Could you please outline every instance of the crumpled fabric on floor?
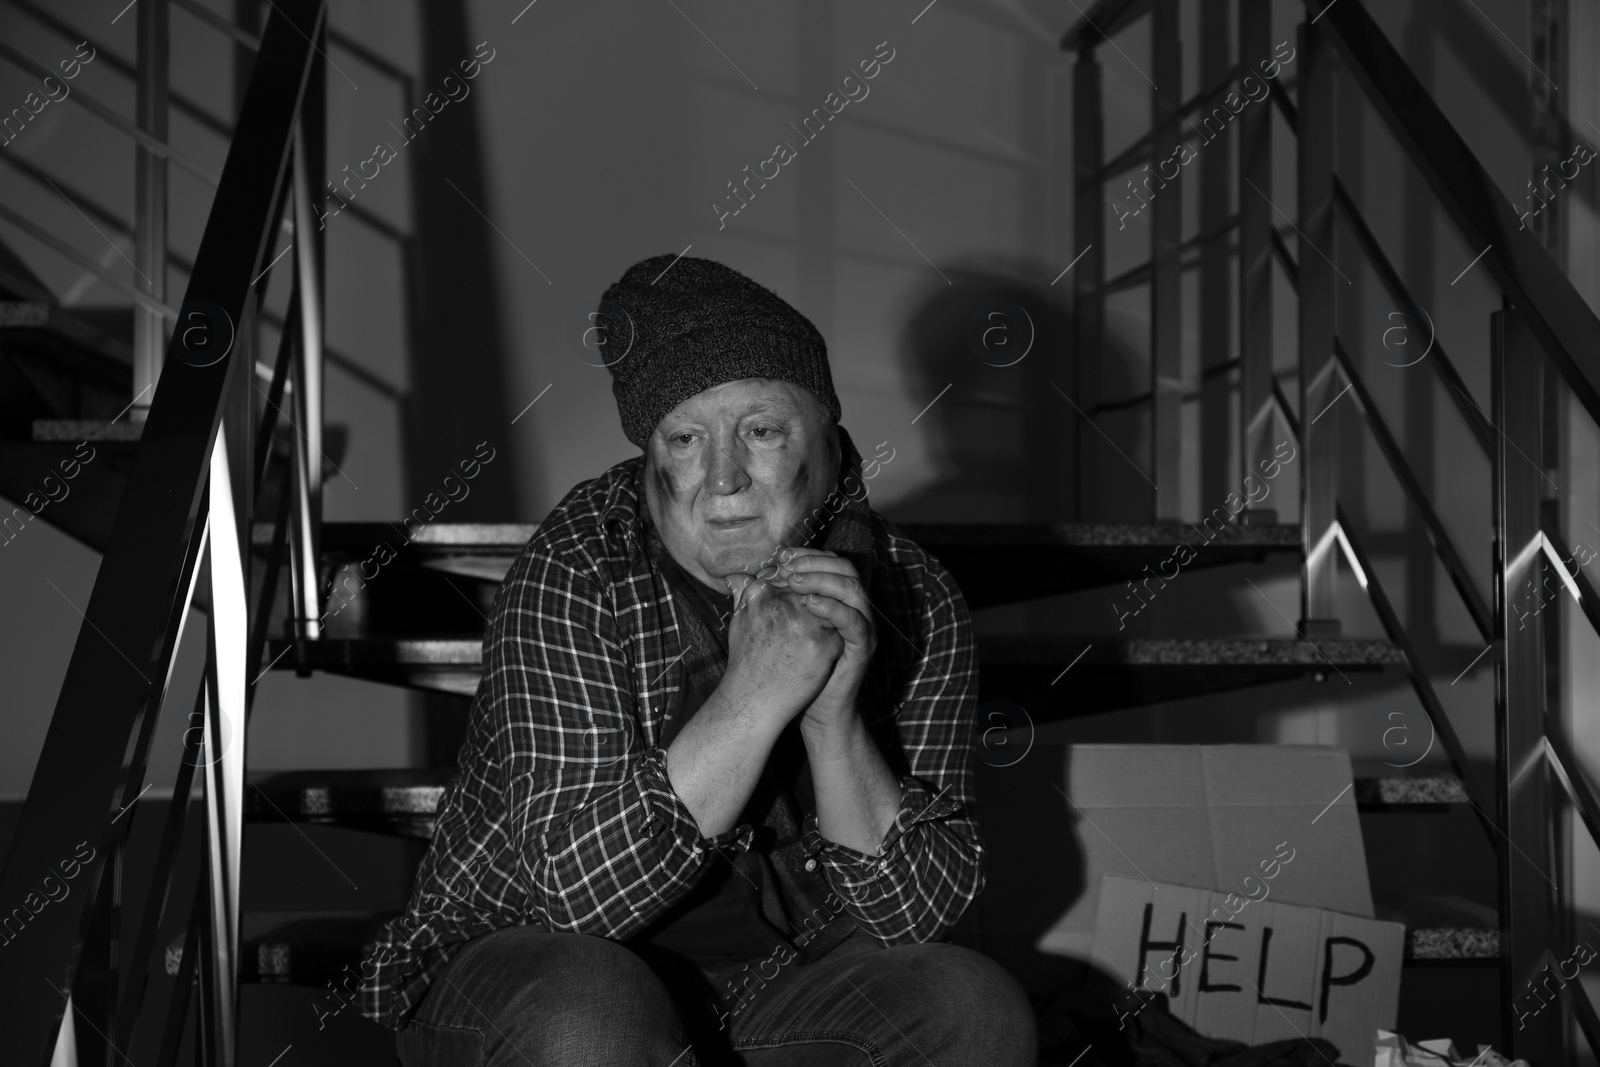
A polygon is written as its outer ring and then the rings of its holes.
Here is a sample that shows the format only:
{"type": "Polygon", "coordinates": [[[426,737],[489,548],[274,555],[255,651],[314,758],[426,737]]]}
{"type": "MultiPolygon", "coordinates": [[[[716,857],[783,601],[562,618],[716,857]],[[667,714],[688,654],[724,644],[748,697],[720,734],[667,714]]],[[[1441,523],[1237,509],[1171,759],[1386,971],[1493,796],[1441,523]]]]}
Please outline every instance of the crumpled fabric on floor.
{"type": "Polygon", "coordinates": [[[1347,1067],[1339,1061],[1339,1049],[1324,1039],[1293,1038],[1252,1047],[1240,1041],[1205,1037],[1169,1013],[1166,994],[1153,993],[1148,1003],[1135,1013],[1119,1009],[1118,990],[1089,986],[1062,988],[1051,1001],[1038,1007],[1041,1064],[1064,1067],[1078,1057],[1075,1067],[1315,1067],[1347,1067]]]}
{"type": "Polygon", "coordinates": [[[1325,1039],[1298,1037],[1252,1046],[1236,1040],[1204,1037],[1167,1012],[1163,995],[1162,1003],[1151,1005],[1134,1017],[1133,1048],[1139,1067],[1317,1067],[1338,1061],[1340,1050],[1325,1039]]]}

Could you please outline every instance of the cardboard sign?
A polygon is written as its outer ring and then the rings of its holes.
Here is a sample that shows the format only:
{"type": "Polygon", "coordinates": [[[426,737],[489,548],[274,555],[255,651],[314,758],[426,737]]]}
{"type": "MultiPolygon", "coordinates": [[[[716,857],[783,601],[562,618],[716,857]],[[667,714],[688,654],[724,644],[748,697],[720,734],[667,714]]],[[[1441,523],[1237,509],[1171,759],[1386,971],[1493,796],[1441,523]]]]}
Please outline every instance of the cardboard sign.
{"type": "MultiPolygon", "coordinates": [[[[1405,925],[1265,900],[1229,908],[1228,894],[1108,875],[1102,881],[1091,959],[1136,990],[1145,989],[1168,994],[1171,1013],[1205,1036],[1238,1040],[1253,1045],[1300,1036],[1325,1038],[1339,1048],[1339,1064],[1373,1067],[1377,1030],[1394,1028],[1404,945],[1405,925]]],[[[1126,989],[1117,1006],[1131,1015],[1143,1007],[1137,993],[1126,989]]]]}
{"type": "Polygon", "coordinates": [[[1245,894],[1255,893],[1243,879],[1262,874],[1261,866],[1285,840],[1296,853],[1271,882],[1271,900],[1371,918],[1373,906],[1348,754],[1332,747],[1301,745],[1181,745],[1101,744],[1069,746],[1062,781],[1083,863],[1082,892],[1035,945],[1040,952],[1086,957],[1094,937],[1103,874],[1245,894]]]}

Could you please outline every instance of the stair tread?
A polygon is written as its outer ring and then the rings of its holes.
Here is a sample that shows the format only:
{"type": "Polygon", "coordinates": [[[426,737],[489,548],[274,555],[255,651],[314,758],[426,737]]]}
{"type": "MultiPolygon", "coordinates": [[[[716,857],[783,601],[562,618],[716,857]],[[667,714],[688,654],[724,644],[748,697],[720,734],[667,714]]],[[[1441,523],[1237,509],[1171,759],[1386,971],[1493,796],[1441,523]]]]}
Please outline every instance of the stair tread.
{"type": "Polygon", "coordinates": [[[0,335],[23,336],[43,334],[73,349],[114,366],[131,367],[133,360],[132,347],[125,338],[109,334],[89,316],[61,306],[57,303],[34,300],[0,300],[0,335]]]}
{"type": "MultiPolygon", "coordinates": [[[[1116,585],[1178,566],[1200,569],[1262,561],[1273,555],[1297,555],[1302,551],[1301,528],[1291,523],[1229,524],[1213,532],[1182,521],[1135,523],[909,523],[900,530],[942,562],[961,587],[971,609],[975,610],[1116,585]],[[1179,565],[1178,547],[1186,544],[1194,551],[1179,565]]],[[[500,583],[538,529],[537,524],[398,521],[324,523],[320,542],[323,561],[347,566],[391,551],[399,556],[397,566],[433,570],[483,583],[500,583]]],[[[264,552],[271,548],[272,525],[257,522],[250,533],[255,551],[264,552]]]]}
{"type": "Polygon", "coordinates": [[[1405,665],[1402,651],[1388,640],[1360,638],[1319,639],[1314,644],[1298,637],[1241,637],[1183,638],[1145,637],[1103,638],[979,637],[978,642],[980,659],[986,664],[1033,665],[1065,662],[1083,651],[1081,666],[1296,666],[1305,665],[1376,666],[1405,665]]]}
{"type": "Polygon", "coordinates": [[[1148,548],[1203,543],[1203,547],[1235,546],[1293,551],[1301,548],[1301,527],[1297,524],[1228,524],[1207,540],[1204,532],[1184,521],[1121,524],[1103,523],[909,523],[896,525],[911,539],[926,546],[1012,547],[1053,545],[1089,548],[1148,548]]]}
{"type": "MultiPolygon", "coordinates": [[[[383,922],[397,914],[342,916],[332,914],[292,918],[284,927],[252,935],[247,932],[242,939],[243,977],[284,981],[308,980],[318,982],[374,950],[383,922]]],[[[1492,927],[1439,927],[1407,925],[1404,956],[1408,960],[1498,960],[1500,949],[1499,931],[1492,927]]],[[[259,929],[265,917],[258,914],[252,924],[259,929]]]]}
{"type": "Polygon", "coordinates": [[[436,811],[445,787],[456,772],[448,768],[400,768],[396,769],[274,772],[250,776],[256,790],[247,793],[246,816],[276,814],[293,817],[368,815],[432,816],[436,811]]]}
{"type": "Polygon", "coordinates": [[[1457,778],[1448,775],[1411,777],[1386,776],[1355,779],[1354,795],[1358,806],[1381,807],[1405,805],[1435,805],[1458,804],[1467,802],[1457,778]]]}
{"type": "Polygon", "coordinates": [[[141,439],[143,423],[128,421],[111,422],[104,420],[72,419],[34,419],[32,425],[32,441],[37,442],[73,442],[82,441],[124,443],[136,443],[141,439]]]}
{"type": "MultiPolygon", "coordinates": [[[[366,770],[317,770],[253,773],[250,780],[272,803],[260,800],[256,790],[247,792],[246,816],[276,812],[282,816],[310,818],[371,815],[434,816],[446,786],[457,771],[453,768],[389,768],[366,770]]],[[[1358,805],[1427,805],[1465,802],[1454,788],[1455,778],[1448,776],[1416,777],[1382,776],[1355,778],[1354,793],[1358,805]]]]}
{"type": "MultiPolygon", "coordinates": [[[[1406,660],[1398,646],[1381,639],[1351,638],[1319,639],[1315,644],[1298,638],[1256,637],[1210,638],[1056,638],[992,637],[977,639],[980,660],[987,665],[1041,665],[1069,661],[1089,646],[1081,665],[1158,667],[1233,666],[1403,666],[1406,660]]],[[[324,638],[306,642],[311,666],[482,666],[482,638],[474,636],[400,638],[324,638]]],[[[274,639],[267,650],[269,661],[294,643],[274,639]]],[[[277,664],[278,669],[292,669],[292,656],[285,655],[277,664]]]]}
{"type": "MultiPolygon", "coordinates": [[[[477,552],[497,552],[512,555],[518,554],[537,529],[537,524],[507,523],[459,523],[433,522],[408,529],[400,518],[391,522],[327,522],[322,525],[322,546],[325,552],[367,554],[375,544],[408,541],[410,546],[426,549],[450,549],[477,552]]],[[[270,523],[255,523],[252,529],[252,544],[258,548],[270,547],[274,526],[270,523]]]]}
{"type": "MultiPolygon", "coordinates": [[[[1176,522],[1121,524],[1095,523],[897,523],[905,534],[926,547],[1018,547],[1143,548],[1195,544],[1201,533],[1192,524],[1176,522]]],[[[519,552],[537,530],[537,524],[432,522],[417,527],[410,537],[413,545],[519,552]]],[[[1301,547],[1301,526],[1294,524],[1229,525],[1214,535],[1203,547],[1228,547],[1296,551],[1301,547]]],[[[321,529],[325,549],[363,549],[403,528],[399,519],[391,522],[328,522],[321,529]]],[[[258,522],[252,530],[253,544],[263,548],[271,543],[272,525],[258,522]]]]}

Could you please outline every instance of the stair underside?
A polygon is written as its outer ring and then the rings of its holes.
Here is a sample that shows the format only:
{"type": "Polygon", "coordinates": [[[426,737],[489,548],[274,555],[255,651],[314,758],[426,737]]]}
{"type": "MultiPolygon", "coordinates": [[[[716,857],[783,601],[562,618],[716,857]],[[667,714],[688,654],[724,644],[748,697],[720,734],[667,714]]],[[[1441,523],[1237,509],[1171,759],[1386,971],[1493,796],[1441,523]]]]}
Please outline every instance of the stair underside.
{"type": "MultiPolygon", "coordinates": [[[[1004,698],[1020,704],[1039,722],[1307,677],[1330,678],[1405,666],[1404,656],[1390,642],[1364,639],[1330,639],[1313,643],[1293,638],[1225,638],[1203,639],[1135,638],[1082,640],[989,638],[978,641],[983,699],[1004,698]]],[[[361,638],[306,641],[306,667],[389,684],[473,696],[482,666],[482,640],[477,637],[403,639],[361,638]]],[[[265,656],[279,671],[297,666],[292,642],[271,641],[265,656]]]]}
{"type": "MultiPolygon", "coordinates": [[[[1272,555],[1299,554],[1302,536],[1299,525],[1275,524],[1207,528],[1179,522],[1139,524],[909,524],[901,527],[906,535],[940,559],[954,575],[970,607],[974,609],[1124,582],[1177,567],[1172,558],[1179,545],[1189,544],[1195,553],[1183,569],[1263,560],[1272,555]]],[[[430,523],[418,516],[407,523],[326,523],[323,528],[322,547],[325,560],[352,563],[369,558],[378,545],[389,545],[406,564],[484,581],[499,582],[538,528],[530,524],[430,523]]],[[[271,541],[271,526],[259,523],[251,533],[256,551],[265,552],[271,541]]]]}

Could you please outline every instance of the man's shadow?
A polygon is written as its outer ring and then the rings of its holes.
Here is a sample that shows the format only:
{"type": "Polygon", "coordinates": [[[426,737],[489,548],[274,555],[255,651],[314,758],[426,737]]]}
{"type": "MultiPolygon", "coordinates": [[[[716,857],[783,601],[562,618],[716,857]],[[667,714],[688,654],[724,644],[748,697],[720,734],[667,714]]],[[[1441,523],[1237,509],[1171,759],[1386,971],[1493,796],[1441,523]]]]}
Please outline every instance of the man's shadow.
{"type": "MultiPolygon", "coordinates": [[[[1080,517],[1075,472],[1083,415],[1074,407],[1080,387],[1066,277],[1053,289],[1045,265],[1023,263],[1009,270],[945,268],[952,285],[933,280],[914,300],[896,349],[906,387],[921,405],[933,402],[915,421],[934,477],[929,482],[889,505],[873,504],[894,522],[1069,522],[1080,517]]],[[[986,851],[987,886],[951,931],[951,941],[978,949],[1006,967],[1037,1002],[1049,1002],[1065,989],[1101,991],[1113,988],[1108,975],[1084,961],[1038,950],[1037,943],[1086,890],[1082,834],[1093,832],[1066,803],[1066,750],[1058,745],[1042,747],[1015,761],[983,741],[986,701],[1002,694],[983,692],[973,726],[976,813],[986,851]]],[[[1103,395],[1124,396],[1140,388],[1125,369],[1135,364],[1131,359],[1109,359],[1101,370],[1103,395]]],[[[895,442],[895,430],[885,429],[872,435],[895,442]]]]}
{"type": "Polygon", "coordinates": [[[895,350],[905,387],[921,410],[908,430],[876,429],[871,434],[895,444],[897,434],[920,435],[933,479],[881,509],[894,522],[1061,522],[1074,520],[1080,511],[1076,470],[1081,418],[1074,408],[1079,389],[1072,320],[1067,311],[1069,276],[1055,289],[1047,281],[1047,266],[1024,262],[1004,273],[980,267],[947,269],[950,285],[934,280],[915,296],[895,350]]]}

